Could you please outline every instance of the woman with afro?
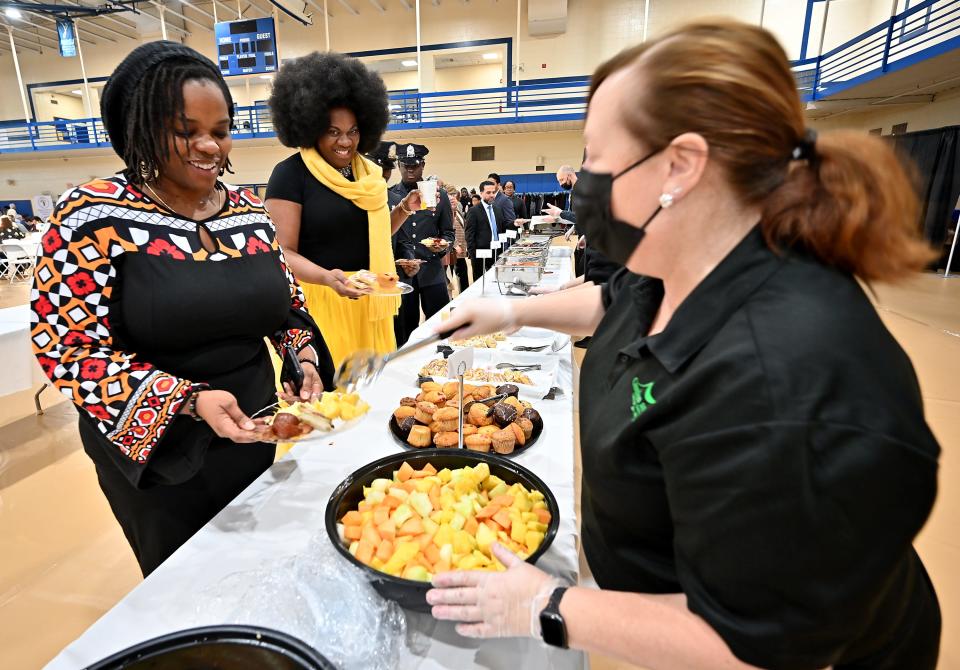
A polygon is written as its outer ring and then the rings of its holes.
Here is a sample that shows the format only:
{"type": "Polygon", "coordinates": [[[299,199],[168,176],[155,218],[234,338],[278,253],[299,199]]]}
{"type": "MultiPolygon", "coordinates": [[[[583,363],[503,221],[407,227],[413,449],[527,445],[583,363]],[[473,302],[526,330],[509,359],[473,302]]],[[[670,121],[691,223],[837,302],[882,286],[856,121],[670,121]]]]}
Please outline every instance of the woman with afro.
{"type": "Polygon", "coordinates": [[[277,227],[279,239],[294,272],[302,284],[310,312],[319,325],[336,365],[356,350],[367,349],[386,353],[396,348],[392,321],[398,310],[399,300],[365,294],[350,285],[348,277],[362,268],[378,273],[395,273],[391,236],[412,212],[420,208],[420,194],[415,190],[391,210],[388,206],[387,190],[381,168],[361,154],[376,150],[389,119],[387,91],[380,77],[355,59],[340,54],[315,52],[284,64],[276,77],[269,103],[277,136],[283,144],[299,151],[276,165],[268,183],[266,204],[277,227]]]}

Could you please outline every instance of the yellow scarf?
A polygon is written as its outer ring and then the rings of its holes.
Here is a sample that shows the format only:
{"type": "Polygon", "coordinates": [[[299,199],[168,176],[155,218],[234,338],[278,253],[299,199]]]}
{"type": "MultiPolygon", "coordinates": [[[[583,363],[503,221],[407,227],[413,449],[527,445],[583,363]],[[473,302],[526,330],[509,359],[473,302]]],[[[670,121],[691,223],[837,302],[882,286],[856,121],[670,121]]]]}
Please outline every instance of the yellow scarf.
{"type": "MultiPolygon", "coordinates": [[[[358,153],[354,155],[351,165],[355,180],[351,181],[326,162],[315,148],[300,148],[299,152],[307,168],[315,179],[339,195],[367,212],[369,237],[369,269],[376,273],[396,273],[395,261],[392,248],[390,211],[388,205],[387,189],[381,168],[358,153]]],[[[370,318],[376,320],[394,316],[399,309],[399,300],[379,297],[374,299],[361,299],[369,304],[370,318]]]]}

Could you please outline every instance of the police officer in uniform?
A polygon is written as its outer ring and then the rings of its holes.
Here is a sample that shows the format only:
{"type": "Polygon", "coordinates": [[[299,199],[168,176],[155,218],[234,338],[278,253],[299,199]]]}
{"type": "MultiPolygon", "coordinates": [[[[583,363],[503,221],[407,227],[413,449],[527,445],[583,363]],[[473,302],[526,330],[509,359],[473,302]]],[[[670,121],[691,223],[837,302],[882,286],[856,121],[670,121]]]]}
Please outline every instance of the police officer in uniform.
{"type": "MultiPolygon", "coordinates": [[[[443,238],[450,245],[454,244],[455,235],[449,198],[439,196],[437,208],[431,210],[425,209],[412,213],[396,233],[396,247],[404,258],[421,260],[419,271],[408,280],[415,290],[404,297],[395,328],[398,346],[406,341],[419,324],[420,308],[428,319],[449,302],[445,273],[441,262],[451,246],[440,247],[423,245],[423,240],[430,238],[443,238]]],[[[397,144],[397,153],[400,170],[401,181],[389,190],[388,197],[391,203],[398,202],[417,186],[422,177],[428,148],[421,144],[397,144]]]]}

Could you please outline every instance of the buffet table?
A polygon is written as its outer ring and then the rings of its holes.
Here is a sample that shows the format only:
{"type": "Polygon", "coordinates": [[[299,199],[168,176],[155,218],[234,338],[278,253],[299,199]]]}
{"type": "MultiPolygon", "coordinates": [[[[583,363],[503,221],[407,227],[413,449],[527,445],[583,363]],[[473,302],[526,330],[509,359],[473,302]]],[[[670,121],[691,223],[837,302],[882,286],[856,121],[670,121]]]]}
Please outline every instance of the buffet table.
{"type": "MultiPolygon", "coordinates": [[[[324,525],[325,506],[332,491],[347,475],[363,465],[401,449],[390,435],[387,424],[401,397],[413,394],[419,368],[437,355],[431,347],[388,365],[379,381],[361,394],[372,408],[366,418],[347,431],[295,446],[149,577],[47,665],[52,669],[78,669],[149,638],[196,626],[230,623],[256,624],[284,631],[283,617],[275,616],[285,603],[271,603],[273,612],[262,611],[262,620],[225,621],[212,600],[222,596],[218,584],[235,593],[273,569],[280,570],[286,558],[302,555],[328,540],[324,525]]],[[[554,344],[543,352],[560,360],[555,384],[563,391],[555,400],[530,399],[544,418],[545,430],[539,441],[514,459],[544,480],[559,502],[561,528],[538,566],[574,582],[578,576],[578,543],[575,514],[572,350],[568,336],[549,334],[554,344]]],[[[535,640],[475,640],[459,637],[450,623],[437,621],[428,615],[407,612],[405,638],[395,668],[477,668],[572,669],[586,667],[584,654],[548,647],[535,640]]],[[[572,257],[552,256],[542,285],[561,285],[573,276],[572,257]]],[[[484,286],[479,280],[454,302],[481,296],[504,300],[489,271],[484,286]]],[[[416,331],[414,338],[427,336],[440,314],[416,331]]],[[[327,560],[348,563],[331,551],[327,560]]],[[[314,646],[324,654],[322,640],[314,646]]]]}

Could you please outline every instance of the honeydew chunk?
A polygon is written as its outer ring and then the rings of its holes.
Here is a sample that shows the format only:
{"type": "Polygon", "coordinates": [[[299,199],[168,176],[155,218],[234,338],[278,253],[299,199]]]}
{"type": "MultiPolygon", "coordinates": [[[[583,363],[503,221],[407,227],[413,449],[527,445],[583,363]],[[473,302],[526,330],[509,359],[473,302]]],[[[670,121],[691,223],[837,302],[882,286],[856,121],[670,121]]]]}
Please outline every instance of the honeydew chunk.
{"type": "Polygon", "coordinates": [[[378,491],[385,492],[392,487],[394,482],[388,479],[382,478],[376,478],[371,483],[370,488],[378,491]]]}
{"type": "Polygon", "coordinates": [[[444,468],[438,472],[437,475],[441,483],[447,483],[451,481],[452,476],[452,472],[448,468],[444,468]]]}
{"type": "Polygon", "coordinates": [[[428,517],[433,509],[432,503],[426,493],[415,491],[408,496],[406,504],[422,517],[428,517]]]}
{"type": "Polygon", "coordinates": [[[389,489],[388,494],[400,500],[406,500],[409,494],[406,490],[398,487],[394,487],[389,489]]]}
{"type": "Polygon", "coordinates": [[[350,554],[356,557],[357,551],[359,547],[359,541],[353,541],[350,545],[348,550],[350,554]]]}
{"type": "Polygon", "coordinates": [[[410,506],[406,504],[401,504],[394,512],[391,518],[396,524],[398,526],[400,526],[412,516],[413,516],[413,512],[410,506]]]}
{"type": "Polygon", "coordinates": [[[466,517],[459,513],[460,512],[455,512],[450,522],[451,527],[458,531],[463,529],[466,522],[466,517]]]}

